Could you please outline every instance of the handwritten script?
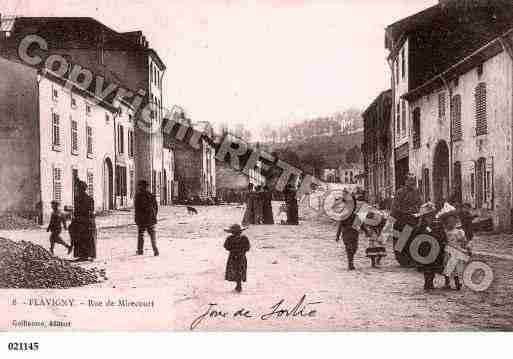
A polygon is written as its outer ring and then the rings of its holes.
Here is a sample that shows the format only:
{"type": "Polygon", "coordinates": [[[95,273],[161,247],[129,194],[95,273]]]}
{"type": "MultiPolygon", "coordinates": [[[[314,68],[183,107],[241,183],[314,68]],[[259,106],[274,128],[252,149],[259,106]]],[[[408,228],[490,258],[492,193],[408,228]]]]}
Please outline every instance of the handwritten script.
{"type": "Polygon", "coordinates": [[[270,311],[262,314],[255,314],[250,309],[242,308],[236,311],[232,312],[224,310],[216,303],[209,303],[207,309],[192,322],[189,329],[193,330],[196,329],[201,323],[207,320],[236,318],[243,319],[250,319],[255,318],[263,321],[274,320],[282,320],[306,317],[315,317],[317,314],[317,310],[312,308],[312,306],[323,303],[319,301],[315,302],[306,302],[306,295],[303,295],[293,307],[287,306],[284,299],[281,299],[276,303],[270,307],[270,311]]]}

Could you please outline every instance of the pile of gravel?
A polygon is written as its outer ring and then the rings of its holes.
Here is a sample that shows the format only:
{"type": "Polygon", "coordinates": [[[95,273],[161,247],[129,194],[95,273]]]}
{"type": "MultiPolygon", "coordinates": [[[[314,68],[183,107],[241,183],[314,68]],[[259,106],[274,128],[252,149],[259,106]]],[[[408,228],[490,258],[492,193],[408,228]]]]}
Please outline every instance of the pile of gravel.
{"type": "Polygon", "coordinates": [[[26,241],[16,242],[6,239],[0,238],[0,288],[26,288],[31,289],[54,288],[66,288],[83,286],[100,282],[102,279],[106,279],[104,270],[98,270],[97,268],[87,269],[72,264],[68,261],[55,257],[43,247],[26,241]]]}
{"type": "Polygon", "coordinates": [[[34,220],[30,220],[22,217],[12,213],[7,214],[0,215],[0,230],[22,230],[37,229],[41,229],[34,220]]]}

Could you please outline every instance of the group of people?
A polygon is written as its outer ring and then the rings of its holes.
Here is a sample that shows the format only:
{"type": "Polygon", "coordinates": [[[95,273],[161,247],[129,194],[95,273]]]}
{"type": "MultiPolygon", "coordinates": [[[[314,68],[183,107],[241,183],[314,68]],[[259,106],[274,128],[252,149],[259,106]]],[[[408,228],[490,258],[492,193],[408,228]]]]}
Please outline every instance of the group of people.
{"type": "MultiPolygon", "coordinates": [[[[246,199],[246,208],[243,215],[242,226],[266,224],[273,224],[275,223],[272,205],[273,196],[271,191],[268,186],[260,187],[262,186],[253,187],[253,184],[249,184],[246,199]]],[[[284,192],[285,198],[285,204],[284,211],[286,215],[286,219],[282,220],[282,224],[298,225],[299,223],[297,198],[294,186],[289,184],[284,192]]]]}
{"type": "MultiPolygon", "coordinates": [[[[473,234],[472,223],[473,217],[470,205],[458,203],[454,206],[446,202],[442,208],[438,208],[431,202],[422,203],[420,192],[416,187],[415,176],[408,175],[405,185],[399,189],[394,199],[390,216],[393,220],[391,224],[396,233],[401,233],[406,225],[412,226],[413,230],[409,237],[410,241],[419,235],[426,234],[437,240],[440,250],[435,260],[431,263],[426,264],[415,261],[409,253],[409,244],[407,244],[401,252],[395,253],[400,263],[418,267],[419,271],[424,273],[424,290],[434,289],[434,279],[437,274],[445,276],[445,288],[450,289],[452,279],[457,290],[461,289],[464,263],[460,261],[454,270],[449,271],[447,265],[452,255],[457,255],[457,251],[471,256],[473,234]]],[[[354,257],[358,249],[359,231],[354,225],[357,213],[356,198],[345,189],[342,200],[346,202],[353,201],[352,205],[346,205],[353,211],[344,220],[340,221],[336,237],[337,242],[342,237],[346,252],[349,270],[355,270],[354,257]]],[[[365,254],[370,258],[372,267],[379,265],[386,254],[384,237],[378,234],[385,225],[385,222],[374,226],[363,224],[361,229],[368,239],[368,247],[365,254]]],[[[419,248],[420,255],[425,256],[429,254],[430,248],[427,243],[419,248]]],[[[398,238],[393,238],[394,249],[398,238]]],[[[369,212],[367,216],[373,216],[373,212],[369,212]]]]}
{"type": "MultiPolygon", "coordinates": [[[[67,248],[69,255],[72,252],[77,261],[83,261],[94,260],[97,255],[97,231],[95,219],[95,213],[94,200],[87,192],[87,185],[84,181],[77,180],[76,184],[77,194],[74,201],[73,214],[71,222],[69,226],[66,225],[66,217],[60,210],[60,202],[56,201],[51,201],[52,211],[49,224],[47,228],[47,232],[51,232],[50,237],[50,252],[54,254],[55,245],[59,244],[67,248]],[[69,232],[71,243],[69,244],[62,239],[61,234],[63,229],[69,232]]],[[[153,251],[155,256],[159,256],[159,252],[156,241],[156,232],[155,227],[157,220],[158,205],[155,197],[148,189],[149,185],[147,181],[141,180],[138,184],[138,190],[134,200],[135,214],[135,222],[138,228],[137,255],[143,255],[144,239],[144,233],[148,232],[150,238],[153,251]]]]}

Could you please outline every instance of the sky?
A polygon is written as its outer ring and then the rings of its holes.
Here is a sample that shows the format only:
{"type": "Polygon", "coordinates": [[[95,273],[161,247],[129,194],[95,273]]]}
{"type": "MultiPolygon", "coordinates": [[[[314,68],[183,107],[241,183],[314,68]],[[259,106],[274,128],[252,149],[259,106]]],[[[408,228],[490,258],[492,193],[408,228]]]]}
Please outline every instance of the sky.
{"type": "Polygon", "coordinates": [[[141,30],[167,66],[164,82],[164,103],[168,108],[178,104],[185,109],[193,121],[210,121],[215,124],[225,123],[231,126],[241,123],[255,133],[264,125],[279,126],[318,116],[326,116],[353,107],[364,110],[380,92],[390,87],[389,69],[386,61],[387,51],[384,47],[384,30],[387,25],[436,4],[438,0],[264,0],[258,1],[206,0],[145,0],[65,0],[48,2],[39,0],[0,0],[0,11],[5,15],[36,16],[82,16],[93,17],[119,32],[141,30]]]}

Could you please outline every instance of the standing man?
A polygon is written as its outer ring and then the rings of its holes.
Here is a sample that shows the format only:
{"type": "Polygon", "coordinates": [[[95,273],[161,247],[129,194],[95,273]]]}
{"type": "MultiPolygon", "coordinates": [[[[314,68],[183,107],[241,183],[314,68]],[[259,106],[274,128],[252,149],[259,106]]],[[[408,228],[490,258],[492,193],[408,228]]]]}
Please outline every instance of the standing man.
{"type": "MultiPolygon", "coordinates": [[[[391,217],[395,218],[394,229],[401,232],[406,224],[415,227],[419,221],[416,215],[419,211],[422,201],[420,192],[416,185],[416,179],[414,175],[410,173],[407,177],[405,183],[397,192],[393,201],[392,206],[391,217]]],[[[403,266],[410,266],[414,264],[408,252],[409,244],[404,247],[403,252],[394,251],[397,261],[403,266]]],[[[394,238],[394,249],[396,243],[399,238],[394,238]]]]}
{"type": "Polygon", "coordinates": [[[138,232],[137,255],[143,255],[144,239],[144,232],[147,231],[150,236],[152,248],[155,256],[159,256],[159,252],[156,243],[156,237],[155,226],[157,222],[158,205],[155,196],[148,191],[148,182],[144,180],[138,181],[138,191],[135,197],[134,205],[135,209],[135,222],[138,227],[138,232]]]}

